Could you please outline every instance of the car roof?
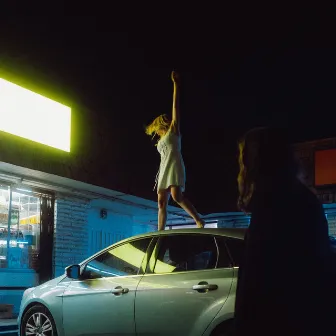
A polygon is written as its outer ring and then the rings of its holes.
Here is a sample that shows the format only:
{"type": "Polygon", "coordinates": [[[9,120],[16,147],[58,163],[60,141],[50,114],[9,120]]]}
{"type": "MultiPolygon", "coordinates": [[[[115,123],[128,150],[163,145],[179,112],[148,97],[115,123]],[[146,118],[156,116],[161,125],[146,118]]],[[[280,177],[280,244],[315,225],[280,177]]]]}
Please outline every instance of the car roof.
{"type": "Polygon", "coordinates": [[[247,229],[239,228],[202,228],[204,229],[196,228],[189,228],[185,229],[181,229],[163,230],[161,231],[149,232],[133,236],[128,238],[122,241],[126,241],[139,238],[151,237],[155,237],[176,234],[202,234],[219,235],[234,238],[240,239],[244,239],[245,234],[247,229]]]}

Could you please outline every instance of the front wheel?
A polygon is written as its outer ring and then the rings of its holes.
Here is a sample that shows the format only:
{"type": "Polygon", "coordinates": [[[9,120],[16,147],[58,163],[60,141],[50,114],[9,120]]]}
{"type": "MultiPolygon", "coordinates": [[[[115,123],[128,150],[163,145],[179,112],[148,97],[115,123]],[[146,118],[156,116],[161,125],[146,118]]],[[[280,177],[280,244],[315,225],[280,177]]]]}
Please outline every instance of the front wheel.
{"type": "Polygon", "coordinates": [[[57,336],[57,332],[55,324],[53,319],[50,313],[47,308],[41,305],[35,305],[28,310],[23,316],[20,328],[20,336],[57,336]]]}

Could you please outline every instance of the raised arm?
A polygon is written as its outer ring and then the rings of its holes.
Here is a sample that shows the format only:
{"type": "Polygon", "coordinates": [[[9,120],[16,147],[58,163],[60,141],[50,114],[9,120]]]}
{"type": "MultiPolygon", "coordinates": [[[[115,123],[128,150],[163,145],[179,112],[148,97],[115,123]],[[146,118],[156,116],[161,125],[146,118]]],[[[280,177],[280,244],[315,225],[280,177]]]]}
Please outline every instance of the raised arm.
{"type": "Polygon", "coordinates": [[[174,87],[173,92],[173,97],[172,116],[172,127],[174,132],[179,133],[180,127],[179,98],[179,75],[174,71],[173,70],[171,76],[173,83],[174,87]]]}

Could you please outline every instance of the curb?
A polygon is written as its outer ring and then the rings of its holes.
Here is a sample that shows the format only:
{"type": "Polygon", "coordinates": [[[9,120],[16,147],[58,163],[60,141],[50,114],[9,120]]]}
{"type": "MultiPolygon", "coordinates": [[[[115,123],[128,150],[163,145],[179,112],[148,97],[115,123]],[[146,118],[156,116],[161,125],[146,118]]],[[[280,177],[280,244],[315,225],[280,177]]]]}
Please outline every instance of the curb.
{"type": "Polygon", "coordinates": [[[17,335],[18,331],[18,325],[16,324],[9,324],[11,325],[0,326],[0,335],[4,335],[8,333],[9,334],[16,333],[17,335]]]}

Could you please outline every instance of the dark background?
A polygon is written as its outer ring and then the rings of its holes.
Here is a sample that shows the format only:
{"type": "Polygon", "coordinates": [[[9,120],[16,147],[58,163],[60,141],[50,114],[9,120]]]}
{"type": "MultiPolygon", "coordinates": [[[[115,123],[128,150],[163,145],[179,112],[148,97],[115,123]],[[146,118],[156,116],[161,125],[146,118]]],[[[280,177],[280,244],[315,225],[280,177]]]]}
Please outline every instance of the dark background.
{"type": "Polygon", "coordinates": [[[89,111],[92,128],[78,127],[77,131],[88,142],[81,144],[95,163],[96,174],[101,177],[101,185],[138,196],[156,200],[156,193],[152,191],[159,161],[154,142],[144,134],[144,126],[159,114],[171,112],[172,96],[171,70],[175,69],[181,73],[181,107],[183,150],[187,173],[186,194],[201,213],[235,211],[237,166],[236,161],[237,140],[251,127],[280,123],[288,128],[293,142],[303,141],[335,136],[335,101],[336,49],[322,45],[316,28],[317,22],[308,17],[294,16],[293,23],[280,26],[261,40],[270,28],[271,16],[266,24],[244,19],[249,17],[247,7],[241,14],[240,20],[231,19],[228,11],[201,17],[190,15],[192,8],[179,20],[174,12],[162,8],[156,10],[162,14],[151,15],[152,8],[148,11],[132,7],[132,11],[124,12],[110,8],[107,16],[100,14],[82,15],[74,10],[62,14],[26,16],[15,19],[9,16],[2,24],[0,67],[22,69],[22,77],[32,82],[46,81],[59,100],[73,102],[84,107],[89,111]]]}

